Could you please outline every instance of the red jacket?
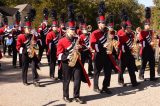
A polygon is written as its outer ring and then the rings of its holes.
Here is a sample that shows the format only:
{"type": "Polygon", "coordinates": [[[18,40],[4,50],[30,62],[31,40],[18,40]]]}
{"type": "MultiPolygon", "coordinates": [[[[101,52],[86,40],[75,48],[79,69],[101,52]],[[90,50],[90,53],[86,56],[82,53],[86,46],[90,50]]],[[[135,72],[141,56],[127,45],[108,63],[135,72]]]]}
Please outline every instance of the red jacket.
{"type": "Polygon", "coordinates": [[[49,31],[49,30],[45,23],[42,23],[38,28],[37,33],[38,31],[38,34],[44,33],[42,34],[47,35],[49,31]]]}
{"type": "MultiPolygon", "coordinates": [[[[68,55],[70,54],[74,47],[74,44],[71,43],[74,43],[70,41],[72,40],[70,40],[66,37],[61,38],[58,42],[57,47],[57,56],[59,60],[66,60],[68,55]]],[[[79,44],[82,45],[82,49],[85,49],[85,47],[83,43],[84,42],[80,37],[79,44]]],[[[76,42],[77,38],[78,39],[76,36],[73,41],[76,42]]]]}
{"type": "Polygon", "coordinates": [[[4,33],[5,29],[6,28],[2,27],[0,29],[0,35],[2,35],[4,33]]]}
{"type": "Polygon", "coordinates": [[[25,35],[26,34],[22,34],[18,35],[16,47],[17,51],[19,51],[21,47],[25,46],[24,45],[24,43],[27,39],[25,35]]]}
{"type": "Polygon", "coordinates": [[[118,36],[124,35],[125,33],[126,32],[122,29],[120,29],[117,33],[118,36]]]}
{"type": "Polygon", "coordinates": [[[47,55],[48,54],[50,54],[52,44],[53,45],[55,45],[55,50],[56,48],[56,46],[58,42],[59,38],[58,34],[57,36],[56,33],[53,31],[52,31],[48,33],[46,37],[46,44],[48,47],[47,55]]]}
{"type": "Polygon", "coordinates": [[[81,29],[77,29],[76,33],[80,36],[82,34],[82,30],[81,29]]]}
{"type": "Polygon", "coordinates": [[[132,48],[132,45],[133,45],[133,40],[134,40],[134,34],[132,33],[130,33],[128,37],[125,31],[121,29],[121,30],[119,30],[117,34],[118,34],[118,38],[119,38],[118,46],[121,51],[122,47],[124,44],[127,44],[128,47],[132,48]],[[129,37],[130,36],[130,37],[129,37]]]}
{"type": "Polygon", "coordinates": [[[107,37],[106,36],[107,32],[103,33],[105,32],[101,32],[98,28],[97,30],[93,31],[90,37],[90,44],[91,48],[95,50],[97,52],[105,52],[106,48],[103,47],[103,44],[107,41],[107,37]]]}
{"type": "Polygon", "coordinates": [[[81,34],[80,37],[82,40],[83,41],[84,41],[85,46],[88,47],[89,47],[89,36],[84,34],[81,34]]]}
{"type": "Polygon", "coordinates": [[[46,44],[48,47],[50,43],[54,42],[55,46],[58,42],[59,37],[56,35],[54,31],[52,31],[48,33],[46,37],[46,44]]]}
{"type": "Polygon", "coordinates": [[[153,35],[153,31],[151,30],[149,31],[141,31],[139,36],[139,40],[142,45],[142,47],[145,47],[147,43],[148,44],[150,45],[151,41],[152,43],[153,35]]]}
{"type": "MultiPolygon", "coordinates": [[[[21,47],[24,47],[25,43],[27,40],[27,38],[25,34],[21,34],[19,35],[18,36],[16,46],[17,51],[19,51],[21,47]]],[[[34,35],[34,41],[36,42],[37,39],[34,35]]]]}
{"type": "Polygon", "coordinates": [[[133,44],[133,42],[134,38],[133,40],[134,36],[133,34],[129,35],[132,37],[128,37],[125,33],[123,36],[119,36],[119,43],[118,47],[122,48],[121,47],[122,45],[126,43],[128,47],[130,47],[131,48],[133,44]],[[131,44],[130,45],[130,43],[131,43],[131,44]]]}
{"type": "Polygon", "coordinates": [[[123,31],[122,29],[118,31],[118,36],[119,40],[118,43],[118,47],[120,51],[119,56],[118,58],[121,59],[122,53],[128,52],[126,53],[131,53],[133,45],[134,38],[134,34],[132,32],[127,34],[124,30],[123,31]]]}

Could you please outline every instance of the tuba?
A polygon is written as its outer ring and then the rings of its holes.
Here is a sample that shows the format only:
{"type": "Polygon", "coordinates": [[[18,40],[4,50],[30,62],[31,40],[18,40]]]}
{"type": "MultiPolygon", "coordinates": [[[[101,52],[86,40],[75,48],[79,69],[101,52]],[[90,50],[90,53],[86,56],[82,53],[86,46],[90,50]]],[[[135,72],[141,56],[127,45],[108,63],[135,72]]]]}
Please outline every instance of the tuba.
{"type": "Polygon", "coordinates": [[[82,57],[81,56],[80,52],[76,49],[76,46],[79,45],[80,38],[78,36],[78,38],[73,48],[73,50],[70,57],[68,62],[68,66],[73,67],[75,66],[78,59],[78,58],[82,57]]]}

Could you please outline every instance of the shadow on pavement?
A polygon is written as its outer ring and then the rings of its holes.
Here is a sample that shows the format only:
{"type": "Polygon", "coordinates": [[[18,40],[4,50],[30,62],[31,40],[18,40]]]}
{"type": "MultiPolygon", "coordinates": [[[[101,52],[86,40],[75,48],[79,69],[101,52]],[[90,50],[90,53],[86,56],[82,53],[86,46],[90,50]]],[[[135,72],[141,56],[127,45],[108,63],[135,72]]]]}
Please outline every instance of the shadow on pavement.
{"type": "Polygon", "coordinates": [[[41,106],[46,106],[51,105],[51,104],[56,102],[60,100],[53,100],[55,101],[51,101],[48,103],[41,106]]]}
{"type": "Polygon", "coordinates": [[[141,81],[139,86],[135,87],[131,87],[133,86],[131,84],[126,86],[127,87],[118,87],[110,88],[110,89],[112,92],[112,94],[108,95],[110,94],[101,93],[103,94],[97,94],[84,96],[81,98],[84,98],[84,100],[89,101],[100,99],[113,96],[115,95],[119,96],[123,96],[127,95],[136,94],[138,92],[148,89],[148,87],[159,87],[160,85],[160,80],[156,81],[157,82],[148,81],[148,78],[147,81],[141,81]]]}
{"type": "Polygon", "coordinates": [[[60,80],[56,80],[58,81],[39,81],[40,85],[43,86],[52,85],[53,84],[63,82],[60,80]]]}

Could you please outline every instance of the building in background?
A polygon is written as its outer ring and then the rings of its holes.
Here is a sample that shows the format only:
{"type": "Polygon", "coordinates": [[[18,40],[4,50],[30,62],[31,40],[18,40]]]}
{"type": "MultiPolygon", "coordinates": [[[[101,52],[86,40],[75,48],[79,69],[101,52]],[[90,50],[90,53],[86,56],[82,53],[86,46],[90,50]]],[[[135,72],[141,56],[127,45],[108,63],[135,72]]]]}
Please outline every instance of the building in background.
{"type": "Polygon", "coordinates": [[[4,6],[0,6],[0,23],[1,23],[3,15],[6,16],[7,16],[8,20],[8,24],[11,25],[13,24],[14,17],[16,13],[18,10],[17,8],[6,7],[4,6]]]}
{"type": "Polygon", "coordinates": [[[24,22],[24,18],[32,7],[31,5],[27,4],[20,4],[22,5],[18,5],[15,7],[14,8],[18,9],[19,13],[20,11],[21,17],[21,23],[23,26],[24,22]]]}

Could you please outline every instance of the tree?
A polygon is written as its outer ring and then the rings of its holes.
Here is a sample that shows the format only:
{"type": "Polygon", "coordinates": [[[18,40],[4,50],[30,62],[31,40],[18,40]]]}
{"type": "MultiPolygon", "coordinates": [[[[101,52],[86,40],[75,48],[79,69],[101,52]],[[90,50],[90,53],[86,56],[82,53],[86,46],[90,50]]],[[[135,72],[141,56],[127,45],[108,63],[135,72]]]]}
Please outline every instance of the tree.
{"type": "MultiPolygon", "coordinates": [[[[13,7],[19,4],[25,3],[29,3],[30,4],[36,9],[37,13],[36,20],[35,18],[34,25],[37,26],[42,22],[43,18],[43,14],[42,12],[44,8],[48,8],[50,10],[53,8],[55,8],[58,14],[58,18],[62,12],[66,13],[67,15],[67,7],[69,3],[74,3],[75,5],[75,11],[76,15],[80,14],[84,14],[87,20],[87,24],[91,24],[95,29],[97,27],[96,23],[97,13],[97,8],[100,1],[103,1],[101,0],[2,0],[0,1],[5,1],[4,3],[5,5],[13,7]]],[[[119,25],[121,21],[120,18],[120,12],[122,8],[126,8],[127,11],[134,27],[135,28],[140,25],[142,17],[143,17],[143,12],[144,6],[140,5],[137,0],[102,0],[105,2],[107,9],[106,14],[106,18],[109,13],[113,13],[115,16],[115,24],[119,25]]],[[[49,22],[51,23],[51,18],[49,18],[49,22]]]]}

